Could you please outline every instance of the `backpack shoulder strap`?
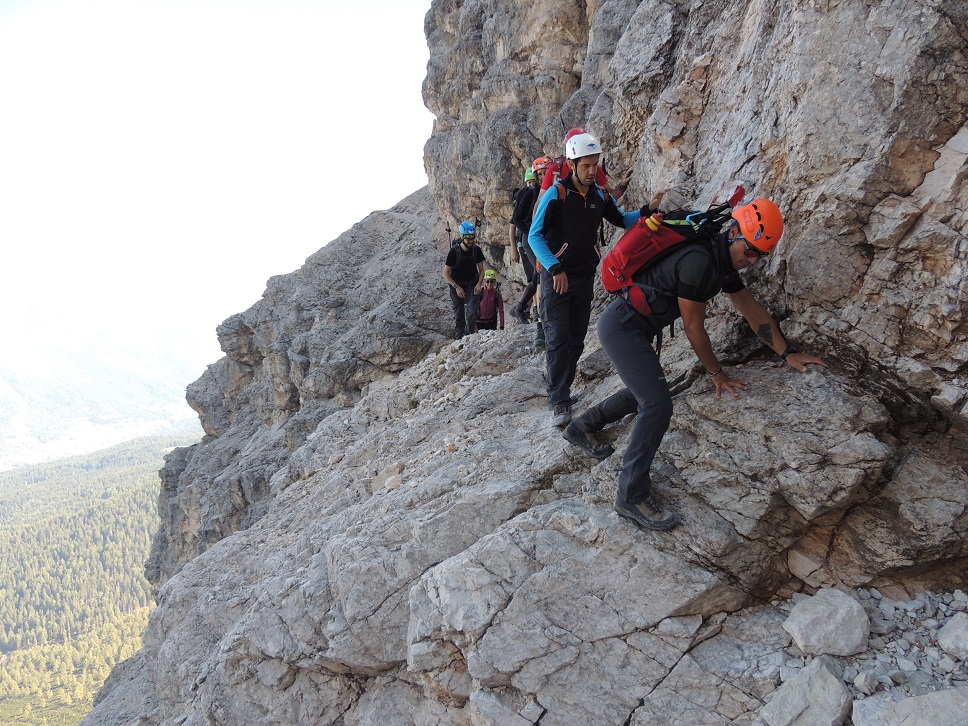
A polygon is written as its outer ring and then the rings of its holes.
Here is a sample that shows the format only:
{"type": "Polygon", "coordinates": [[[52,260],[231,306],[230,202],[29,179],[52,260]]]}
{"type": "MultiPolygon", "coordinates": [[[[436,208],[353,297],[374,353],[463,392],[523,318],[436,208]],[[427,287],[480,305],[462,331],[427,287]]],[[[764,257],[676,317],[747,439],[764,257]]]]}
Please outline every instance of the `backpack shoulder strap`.
{"type": "Polygon", "coordinates": [[[552,169],[553,177],[556,183],[561,179],[562,179],[566,176],[565,171],[566,165],[564,156],[558,156],[553,163],[552,169]]]}
{"type": "MultiPolygon", "coordinates": [[[[599,224],[599,247],[603,249],[606,245],[604,228],[605,217],[604,219],[604,212],[599,224]]],[[[596,183],[594,186],[601,198],[604,205],[609,204],[610,194],[596,183]]]]}

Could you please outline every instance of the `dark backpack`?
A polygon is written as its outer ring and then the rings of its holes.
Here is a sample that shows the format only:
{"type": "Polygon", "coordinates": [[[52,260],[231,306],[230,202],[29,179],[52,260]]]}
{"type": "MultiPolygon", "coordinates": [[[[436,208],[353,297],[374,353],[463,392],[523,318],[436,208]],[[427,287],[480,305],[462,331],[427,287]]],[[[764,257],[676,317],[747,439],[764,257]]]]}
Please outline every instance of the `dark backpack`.
{"type": "Polygon", "coordinates": [[[725,203],[712,206],[707,211],[675,210],[663,215],[657,212],[648,217],[641,217],[636,224],[626,232],[615,246],[603,259],[601,270],[603,285],[608,292],[621,294],[632,307],[644,317],[652,311],[646,294],[653,291],[635,283],[633,278],[640,270],[662,258],[669,252],[688,242],[711,240],[731,216],[731,210],[740,200],[746,191],[738,186],[731,198],[725,203]]]}
{"type": "MultiPolygon", "coordinates": [[[[455,251],[455,260],[452,269],[456,269],[461,262],[465,253],[464,254],[461,244],[462,240],[459,236],[451,240],[452,247],[455,251]]],[[[475,273],[472,281],[478,281],[478,276],[475,265],[475,273]]],[[[473,255],[473,247],[469,254],[473,255]]],[[[478,222],[478,228],[481,226],[478,222]]]]}
{"type": "Polygon", "coordinates": [[[525,187],[520,189],[516,190],[513,200],[513,211],[511,221],[521,235],[526,237],[530,230],[530,222],[533,217],[533,213],[538,191],[538,187],[525,187]]]}
{"type": "Polygon", "coordinates": [[[455,255],[455,264],[452,266],[455,268],[459,265],[463,257],[463,252],[461,244],[463,239],[459,236],[451,240],[452,248],[456,250],[455,255]]]}

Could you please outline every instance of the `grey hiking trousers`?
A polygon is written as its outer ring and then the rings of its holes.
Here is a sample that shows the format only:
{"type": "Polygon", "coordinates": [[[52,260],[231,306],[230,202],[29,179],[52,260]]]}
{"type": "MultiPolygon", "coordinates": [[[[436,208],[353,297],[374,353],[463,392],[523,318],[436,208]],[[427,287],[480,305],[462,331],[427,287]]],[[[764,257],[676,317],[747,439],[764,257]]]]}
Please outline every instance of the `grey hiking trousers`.
{"type": "Polygon", "coordinates": [[[590,408],[573,421],[575,426],[587,433],[594,433],[630,414],[636,414],[624,459],[618,487],[619,497],[630,505],[641,502],[651,494],[650,469],[656,453],[669,426],[673,410],[672,397],[653,345],[654,333],[650,332],[643,318],[620,298],[616,298],[599,317],[597,330],[602,346],[626,387],[590,408]]]}

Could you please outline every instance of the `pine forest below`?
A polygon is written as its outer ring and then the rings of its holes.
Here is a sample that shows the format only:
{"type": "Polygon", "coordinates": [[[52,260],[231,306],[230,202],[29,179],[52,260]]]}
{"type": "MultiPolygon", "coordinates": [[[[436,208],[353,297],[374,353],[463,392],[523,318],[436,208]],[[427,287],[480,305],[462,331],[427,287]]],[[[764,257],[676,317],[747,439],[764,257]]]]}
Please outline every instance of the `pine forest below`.
{"type": "Polygon", "coordinates": [[[141,647],[141,636],[154,603],[152,588],[142,575],[153,535],[158,528],[157,501],[160,484],[158,473],[166,451],[198,441],[197,434],[144,437],[96,453],[0,472],[0,725],[74,726],[91,711],[93,698],[114,665],[133,655],[141,647]]]}

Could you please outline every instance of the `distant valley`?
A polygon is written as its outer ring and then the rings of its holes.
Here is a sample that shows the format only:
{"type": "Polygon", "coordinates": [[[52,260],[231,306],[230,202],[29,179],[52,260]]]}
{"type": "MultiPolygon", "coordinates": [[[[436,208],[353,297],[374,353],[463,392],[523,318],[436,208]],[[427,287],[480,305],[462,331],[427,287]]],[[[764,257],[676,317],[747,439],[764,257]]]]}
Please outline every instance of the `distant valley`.
{"type": "Polygon", "coordinates": [[[184,399],[185,387],[203,372],[177,356],[151,351],[93,341],[79,346],[32,348],[26,353],[6,356],[0,363],[0,471],[59,458],[90,452],[139,437],[160,434],[202,434],[197,418],[184,399]]]}
{"type": "Polygon", "coordinates": [[[170,435],[142,438],[97,452],[0,473],[0,723],[12,726],[74,726],[91,710],[93,697],[114,665],[136,653],[141,644],[141,634],[154,603],[153,590],[142,574],[152,538],[158,527],[157,498],[160,485],[157,472],[171,447],[190,445],[196,437],[170,435]]]}

